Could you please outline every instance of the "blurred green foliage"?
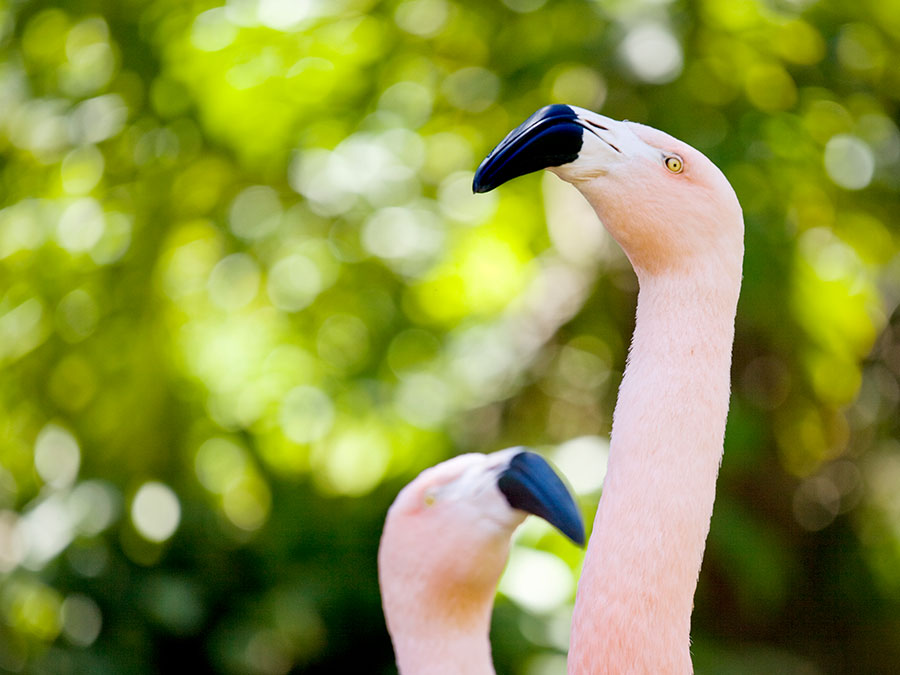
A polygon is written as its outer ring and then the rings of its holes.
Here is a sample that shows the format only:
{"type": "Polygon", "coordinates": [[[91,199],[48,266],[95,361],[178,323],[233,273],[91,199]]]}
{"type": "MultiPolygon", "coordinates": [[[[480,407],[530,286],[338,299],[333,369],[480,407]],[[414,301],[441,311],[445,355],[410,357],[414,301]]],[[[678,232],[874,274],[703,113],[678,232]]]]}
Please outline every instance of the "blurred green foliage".
{"type": "MultiPolygon", "coordinates": [[[[733,370],[734,392],[716,510],[696,601],[693,650],[698,673],[896,673],[900,665],[900,244],[900,1],[891,0],[233,0],[224,6],[197,0],[0,0],[0,671],[35,673],[147,673],[173,670],[260,674],[393,671],[392,656],[379,605],[374,556],[385,510],[400,486],[423,468],[455,453],[531,443],[568,473],[588,515],[597,505],[612,411],[632,324],[636,283],[627,262],[574,192],[551,176],[528,176],[487,195],[470,195],[473,167],[507,131],[542,104],[568,102],[659,127],[697,146],[725,170],[745,207],[747,249],[733,370]]],[[[521,531],[498,600],[493,637],[499,673],[561,674],[580,553],[538,521],[521,531]]]]}

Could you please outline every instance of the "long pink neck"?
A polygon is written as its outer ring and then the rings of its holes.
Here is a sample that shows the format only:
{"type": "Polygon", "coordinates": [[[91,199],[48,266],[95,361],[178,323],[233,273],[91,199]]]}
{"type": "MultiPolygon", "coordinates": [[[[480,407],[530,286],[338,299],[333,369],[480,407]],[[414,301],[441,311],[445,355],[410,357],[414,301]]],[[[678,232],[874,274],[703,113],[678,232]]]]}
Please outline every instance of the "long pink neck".
{"type": "Polygon", "coordinates": [[[510,541],[514,529],[525,517],[512,515],[507,530],[496,523],[491,527],[467,530],[459,527],[459,520],[449,515],[450,504],[432,517],[419,517],[408,503],[423,494],[421,490],[405,495],[407,487],[390,509],[382,536],[378,559],[379,581],[386,624],[391,637],[400,675],[494,675],[489,637],[491,616],[498,583],[508,558],[510,541]]]}
{"type": "Polygon", "coordinates": [[[681,675],[693,672],[688,645],[692,605],[712,512],[730,394],[730,369],[736,305],[740,286],[740,269],[716,269],[660,274],[642,274],[633,341],[614,416],[609,463],[604,486],[577,593],[569,658],[569,675],[651,673],[681,675]]]}
{"type": "Polygon", "coordinates": [[[462,673],[474,675],[495,675],[489,639],[490,618],[493,602],[491,597],[491,602],[477,612],[478,616],[469,615],[465,622],[448,622],[439,617],[427,616],[420,612],[399,617],[393,622],[389,622],[398,668],[400,675],[458,675],[462,673]],[[396,625],[408,621],[410,625],[396,625]]]}

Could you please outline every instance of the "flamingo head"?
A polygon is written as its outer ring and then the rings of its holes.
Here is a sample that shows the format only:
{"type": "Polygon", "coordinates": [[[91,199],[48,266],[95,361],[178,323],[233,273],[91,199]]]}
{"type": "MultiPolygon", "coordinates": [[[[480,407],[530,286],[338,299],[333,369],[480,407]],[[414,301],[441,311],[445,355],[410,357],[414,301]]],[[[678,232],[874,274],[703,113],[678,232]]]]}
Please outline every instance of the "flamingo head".
{"type": "Polygon", "coordinates": [[[743,221],[740,205],[730,184],[718,168],[699,151],[661,131],[634,122],[618,121],[575,106],[556,104],[540,109],[514,130],[484,159],[476,172],[473,184],[474,192],[486,192],[518,176],[546,168],[577,187],[595,209],[604,225],[621,245],[639,273],[696,267],[699,261],[715,260],[739,271],[743,250],[743,221]]]}
{"type": "Polygon", "coordinates": [[[469,454],[458,456],[424,471],[401,491],[388,512],[379,550],[379,578],[388,627],[396,638],[398,626],[406,619],[420,621],[436,617],[442,622],[471,621],[473,613],[481,617],[489,615],[497,585],[508,556],[511,535],[529,513],[538,515],[556,527],[574,542],[582,546],[585,537],[582,519],[574,500],[560,479],[540,456],[523,448],[511,448],[491,454],[469,454]]]}

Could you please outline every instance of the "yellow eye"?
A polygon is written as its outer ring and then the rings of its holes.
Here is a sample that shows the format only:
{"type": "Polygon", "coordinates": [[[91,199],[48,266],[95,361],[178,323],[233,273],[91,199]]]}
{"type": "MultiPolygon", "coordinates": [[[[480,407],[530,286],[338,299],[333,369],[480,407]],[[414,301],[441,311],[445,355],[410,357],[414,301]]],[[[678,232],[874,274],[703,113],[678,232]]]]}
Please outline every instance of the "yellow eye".
{"type": "Polygon", "coordinates": [[[683,169],[683,162],[681,158],[675,155],[670,155],[665,158],[665,164],[668,170],[674,173],[680,173],[683,169]]]}
{"type": "Polygon", "coordinates": [[[424,496],[424,502],[426,507],[431,507],[436,501],[436,496],[431,492],[427,492],[424,496]]]}

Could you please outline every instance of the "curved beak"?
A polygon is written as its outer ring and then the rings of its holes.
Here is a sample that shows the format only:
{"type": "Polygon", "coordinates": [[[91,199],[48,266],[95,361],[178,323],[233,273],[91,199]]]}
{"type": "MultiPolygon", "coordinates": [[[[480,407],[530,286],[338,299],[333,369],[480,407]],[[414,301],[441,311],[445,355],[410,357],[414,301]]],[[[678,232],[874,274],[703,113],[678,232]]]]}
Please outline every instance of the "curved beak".
{"type": "Polygon", "coordinates": [[[574,109],[568,105],[556,104],[541,108],[515,129],[482,161],[475,174],[473,182],[473,192],[478,193],[487,192],[516,177],[552,166],[560,166],[576,159],[582,146],[585,127],[574,109]]]}
{"type": "Polygon", "coordinates": [[[512,457],[507,468],[501,471],[497,483],[511,507],[541,517],[556,528],[576,544],[583,547],[585,540],[584,526],[580,512],[567,488],[551,467],[541,456],[529,451],[522,451],[512,457]]]}

